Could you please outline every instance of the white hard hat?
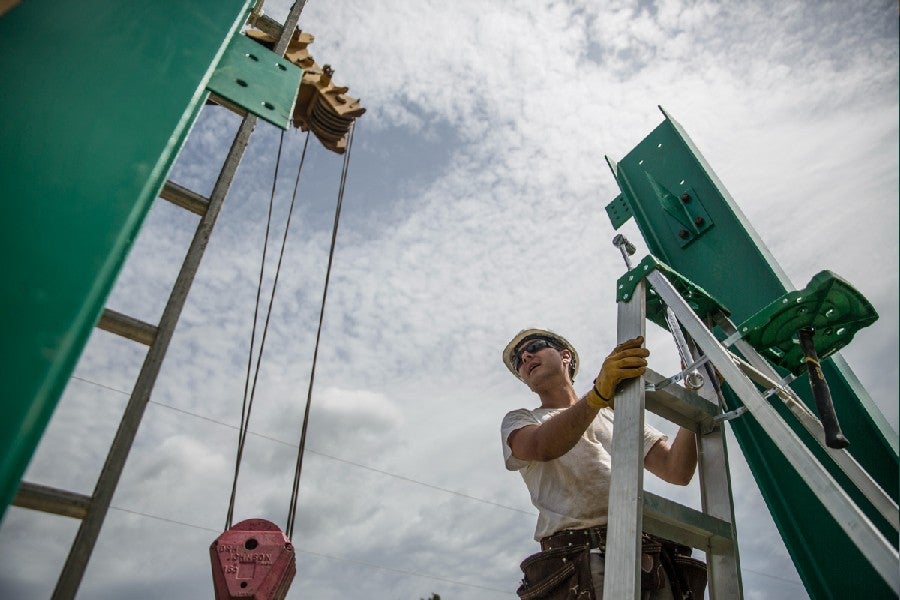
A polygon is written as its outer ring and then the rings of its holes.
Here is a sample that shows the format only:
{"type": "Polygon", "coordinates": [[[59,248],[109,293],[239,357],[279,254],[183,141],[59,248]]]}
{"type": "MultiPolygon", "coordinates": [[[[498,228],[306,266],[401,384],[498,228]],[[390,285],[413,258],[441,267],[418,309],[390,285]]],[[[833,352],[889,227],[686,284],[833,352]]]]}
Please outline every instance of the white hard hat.
{"type": "Polygon", "coordinates": [[[504,363],[511,373],[519,379],[522,379],[513,365],[513,359],[518,348],[525,342],[534,339],[544,339],[548,341],[559,349],[564,349],[569,350],[572,356],[569,366],[570,378],[573,380],[579,369],[579,360],[578,355],[572,344],[568,342],[565,338],[557,334],[547,330],[536,328],[531,328],[519,332],[507,345],[503,352],[502,357],[504,363]]]}

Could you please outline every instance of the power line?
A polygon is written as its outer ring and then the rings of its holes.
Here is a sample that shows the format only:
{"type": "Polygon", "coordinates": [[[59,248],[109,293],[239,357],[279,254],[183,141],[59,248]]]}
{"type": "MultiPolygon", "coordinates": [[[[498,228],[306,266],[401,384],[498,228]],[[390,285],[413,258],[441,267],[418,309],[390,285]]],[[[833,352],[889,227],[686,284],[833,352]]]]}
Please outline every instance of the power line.
{"type": "MultiPolygon", "coordinates": [[[[344,557],[336,556],[298,548],[294,546],[297,552],[321,557],[333,560],[358,564],[377,569],[384,570],[406,575],[430,579],[474,588],[503,593],[507,591],[494,588],[461,582],[454,580],[412,571],[408,571],[344,557]]],[[[133,510],[112,505],[110,508],[119,511],[165,522],[211,532],[217,534],[221,533],[220,530],[133,510]]],[[[803,588],[803,583],[748,568],[742,566],[741,571],[776,580],[803,588]]]]}
{"type": "Polygon", "coordinates": [[[106,385],[98,382],[74,375],[70,378],[100,387],[123,395],[130,396],[130,393],[123,390],[106,385]]]}
{"type": "Polygon", "coordinates": [[[343,557],[339,557],[317,552],[297,549],[303,553],[341,561],[349,562],[378,569],[385,570],[409,576],[420,577],[467,587],[505,594],[511,596],[515,596],[515,594],[506,590],[484,586],[476,584],[466,583],[448,578],[425,574],[376,564],[343,557]]]}
{"type": "MultiPolygon", "coordinates": [[[[505,594],[510,596],[515,595],[506,590],[475,584],[460,581],[444,577],[377,564],[350,558],[302,549],[295,545],[295,552],[320,557],[335,561],[351,563],[381,570],[392,572],[403,575],[427,579],[477,589],[505,594]]],[[[177,525],[220,534],[221,530],[167,518],[143,512],[111,505],[110,508],[118,511],[177,525]]]]}
{"type": "Polygon", "coordinates": [[[783,582],[797,586],[802,588],[806,588],[801,582],[784,578],[767,573],[762,572],[751,569],[745,567],[741,567],[741,572],[747,572],[764,577],[777,580],[783,582]]]}
{"type": "Polygon", "coordinates": [[[220,529],[215,529],[194,524],[182,521],[175,520],[142,512],[111,505],[110,508],[118,511],[140,516],[186,527],[212,532],[218,535],[222,533],[220,529]]]}
{"type": "MultiPolygon", "coordinates": [[[[535,512],[509,506],[424,482],[408,477],[349,460],[341,458],[308,448],[306,451],[319,456],[397,479],[470,500],[508,510],[531,516],[538,516],[535,512]]],[[[209,417],[151,399],[149,402],[170,410],[200,419],[232,429],[239,429],[237,426],[209,417]]],[[[248,430],[248,434],[296,449],[299,445],[260,433],[248,430]]],[[[112,391],[127,395],[127,392],[87,379],[73,375],[71,378],[112,391]]]]}
{"type": "MultiPolygon", "coordinates": [[[[504,505],[430,484],[424,482],[330,455],[307,448],[308,452],[336,461],[408,482],[482,503],[517,512],[535,517],[536,513],[504,505]]],[[[314,552],[297,549],[298,552],[351,562],[376,568],[473,587],[478,586],[400,570],[314,552]]],[[[154,400],[149,402],[180,413],[233,429],[238,429],[238,427],[218,420],[154,400]]],[[[168,522],[219,533],[217,530],[113,506],[114,509],[168,522]]],[[[791,584],[803,588],[802,582],[788,579],[741,566],[741,571],[791,584]]],[[[128,392],[77,376],[73,375],[73,379],[129,396],[128,392]]],[[[296,444],[260,433],[249,431],[251,435],[291,447],[296,448],[296,444]]],[[[486,587],[481,589],[500,592],[506,591],[486,587]]]]}

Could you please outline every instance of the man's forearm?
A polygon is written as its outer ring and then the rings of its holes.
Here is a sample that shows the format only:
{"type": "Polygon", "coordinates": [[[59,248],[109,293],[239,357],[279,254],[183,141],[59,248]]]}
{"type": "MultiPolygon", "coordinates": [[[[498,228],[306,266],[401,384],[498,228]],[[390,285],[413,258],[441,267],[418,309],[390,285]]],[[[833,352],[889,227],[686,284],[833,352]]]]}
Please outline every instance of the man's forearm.
{"type": "Polygon", "coordinates": [[[698,456],[696,436],[693,431],[683,428],[679,428],[671,447],[668,459],[670,473],[675,482],[685,485],[690,482],[696,469],[698,456]]]}
{"type": "Polygon", "coordinates": [[[537,430],[535,434],[535,450],[539,460],[547,461],[559,458],[573,448],[597,414],[598,410],[590,407],[585,400],[581,400],[544,422],[537,430]]]}

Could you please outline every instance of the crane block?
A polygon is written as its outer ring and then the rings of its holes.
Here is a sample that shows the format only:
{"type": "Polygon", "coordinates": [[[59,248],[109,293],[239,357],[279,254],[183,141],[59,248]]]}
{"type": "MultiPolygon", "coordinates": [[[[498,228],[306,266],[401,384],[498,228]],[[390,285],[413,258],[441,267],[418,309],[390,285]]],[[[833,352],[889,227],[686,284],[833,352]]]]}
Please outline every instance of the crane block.
{"type": "MultiPolygon", "coordinates": [[[[308,51],[308,45],[314,41],[314,36],[310,33],[295,29],[289,42],[284,57],[302,69],[306,69],[313,66],[314,62],[308,51]]],[[[274,46],[277,40],[275,36],[259,30],[250,29],[245,32],[246,36],[271,50],[274,46]]]]}
{"type": "Polygon", "coordinates": [[[238,523],[220,535],[210,546],[215,600],[284,600],[296,572],[295,552],[292,544],[280,529],[273,523],[264,519],[248,519],[238,523]]]}
{"type": "MultiPolygon", "coordinates": [[[[358,100],[347,95],[349,88],[335,85],[332,80],[333,70],[330,65],[319,66],[309,53],[308,47],[315,39],[313,35],[297,29],[293,34],[284,55],[286,59],[303,69],[303,73],[292,116],[294,126],[304,131],[311,131],[326,148],[340,154],[346,150],[347,135],[355,119],[367,112],[358,100]]],[[[249,30],[244,33],[252,39],[269,48],[274,46],[275,39],[270,34],[256,30],[249,30]]]]}

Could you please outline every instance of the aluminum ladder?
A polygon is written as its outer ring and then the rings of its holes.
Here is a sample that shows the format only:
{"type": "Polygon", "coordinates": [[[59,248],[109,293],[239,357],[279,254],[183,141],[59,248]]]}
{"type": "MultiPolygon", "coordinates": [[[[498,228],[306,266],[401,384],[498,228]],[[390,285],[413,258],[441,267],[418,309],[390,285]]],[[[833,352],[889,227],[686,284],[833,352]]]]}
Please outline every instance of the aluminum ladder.
{"type": "MultiPolygon", "coordinates": [[[[721,423],[749,412],[758,421],[782,453],[895,594],[900,588],[900,557],[893,546],[835,481],[767,399],[776,396],[824,447],[824,427],[768,361],[740,335],[724,309],[699,288],[649,255],[618,281],[618,338],[620,342],[645,333],[649,302],[669,308],[690,340],[694,362],[668,380],[652,372],[628,383],[617,393],[604,599],[640,598],[640,543],[642,530],[707,551],[710,598],[718,599],[743,597],[726,452],[721,423]],[[684,420],[696,422],[701,490],[702,513],[646,493],[643,489],[643,425],[645,408],[684,426],[684,420]],[[671,384],[701,365],[707,374],[698,396],[671,384]],[[725,412],[720,388],[716,383],[716,371],[744,403],[738,410],[725,412]],[[709,328],[716,324],[728,337],[721,344],[709,328]],[[734,346],[745,358],[735,355],[725,346],[734,346]]],[[[856,487],[894,528],[898,529],[898,507],[846,451],[831,449],[832,456],[856,487]]]]}

